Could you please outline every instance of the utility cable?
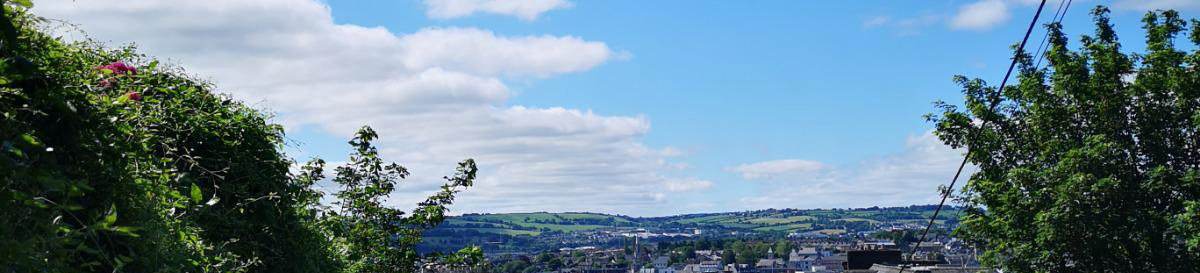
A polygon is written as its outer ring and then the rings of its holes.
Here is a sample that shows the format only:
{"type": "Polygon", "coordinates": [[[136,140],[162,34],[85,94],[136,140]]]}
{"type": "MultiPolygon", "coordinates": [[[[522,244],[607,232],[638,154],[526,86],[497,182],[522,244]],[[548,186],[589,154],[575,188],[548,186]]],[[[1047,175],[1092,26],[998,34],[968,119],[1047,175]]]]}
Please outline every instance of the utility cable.
{"type": "MultiPolygon", "coordinates": [[[[1073,1],[1074,0],[1066,0],[1065,7],[1060,10],[1061,15],[1056,13],[1056,22],[1061,28],[1061,23],[1065,17],[1066,13],[1073,1]]],[[[1035,64],[1034,69],[1038,69],[1047,51],[1050,49],[1048,43],[1044,49],[1044,51],[1040,46],[1038,52],[1038,56],[1036,59],[1037,63],[1035,64]]],[[[1044,43],[1050,34],[1048,30],[1046,34],[1043,38],[1044,43]]],[[[1060,2],[1060,7],[1062,7],[1062,2],[1060,2]]]]}
{"type": "MultiPolygon", "coordinates": [[[[1033,51],[1039,54],[1039,59],[1042,52],[1044,52],[1044,48],[1046,44],[1049,34],[1048,30],[1043,37],[1043,38],[1039,43],[1037,50],[1033,51]]],[[[1067,0],[1060,0],[1060,3],[1057,10],[1056,10],[1054,18],[1051,19],[1052,22],[1057,21],[1062,10],[1067,0]]]]}
{"type": "MultiPolygon", "coordinates": [[[[973,150],[969,145],[967,151],[956,172],[949,186],[942,194],[942,198],[938,206],[917,243],[915,247],[910,252],[909,257],[911,259],[924,241],[933,224],[953,189],[965,166],[968,161],[973,150]]],[[[1003,94],[1003,90],[1014,68],[1020,59],[1020,57],[1033,29],[1036,24],[1045,5],[1046,0],[1041,0],[1035,15],[1029,25],[1022,41],[1019,46],[996,94],[1003,94]]],[[[989,106],[989,112],[994,111],[998,103],[994,102],[989,106]]],[[[988,120],[984,119],[979,128],[982,129],[986,127],[988,120]]],[[[906,267],[901,265],[898,273],[903,273],[906,267]]]]}

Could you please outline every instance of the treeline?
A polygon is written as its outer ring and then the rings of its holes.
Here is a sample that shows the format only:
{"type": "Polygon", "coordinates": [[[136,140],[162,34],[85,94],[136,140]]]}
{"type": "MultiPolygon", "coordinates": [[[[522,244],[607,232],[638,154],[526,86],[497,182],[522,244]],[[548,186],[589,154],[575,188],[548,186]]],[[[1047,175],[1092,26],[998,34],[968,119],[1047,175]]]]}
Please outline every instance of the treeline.
{"type": "MultiPolygon", "coordinates": [[[[904,229],[900,230],[879,231],[872,234],[871,237],[884,240],[889,240],[902,249],[908,250],[912,244],[918,242],[924,231],[923,229],[904,229]]],[[[949,232],[945,229],[939,229],[935,228],[930,230],[926,238],[926,242],[932,241],[939,236],[948,236],[949,232]]]]}
{"type": "Polygon", "coordinates": [[[720,251],[720,257],[724,263],[747,263],[752,264],[760,259],[768,257],[769,252],[773,252],[777,258],[786,260],[790,251],[797,248],[796,242],[785,239],[767,240],[753,239],[707,239],[679,242],[660,242],[657,247],[668,255],[672,264],[697,259],[696,251],[720,251]]]}
{"type": "Polygon", "coordinates": [[[590,218],[568,219],[554,214],[555,219],[531,219],[527,217],[521,221],[525,223],[553,224],[566,225],[592,225],[615,226],[636,226],[636,223],[629,222],[617,221],[614,217],[596,218],[590,218]]]}

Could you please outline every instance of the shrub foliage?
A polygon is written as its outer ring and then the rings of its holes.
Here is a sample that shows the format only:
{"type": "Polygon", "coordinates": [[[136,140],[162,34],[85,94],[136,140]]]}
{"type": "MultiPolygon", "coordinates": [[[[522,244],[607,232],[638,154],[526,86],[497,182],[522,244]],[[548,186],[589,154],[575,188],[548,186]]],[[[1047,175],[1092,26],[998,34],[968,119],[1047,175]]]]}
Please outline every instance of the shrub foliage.
{"type": "Polygon", "coordinates": [[[314,160],[295,175],[288,170],[295,164],[282,153],[285,132],[264,113],[215,92],[213,86],[135,52],[133,48],[109,49],[92,42],[65,42],[38,29],[43,20],[28,14],[29,2],[4,3],[0,24],[0,158],[0,272],[406,272],[430,263],[447,266],[476,264],[481,253],[475,247],[447,256],[421,256],[412,249],[421,231],[440,223],[456,192],[472,184],[476,169],[473,161],[464,161],[445,187],[406,218],[398,211],[383,206],[382,199],[407,172],[396,164],[385,166],[369,142],[377,136],[367,127],[351,143],[355,149],[350,165],[337,168],[335,181],[345,186],[337,196],[343,201],[342,212],[321,205],[322,193],[312,188],[323,178],[323,161],[314,160]]]}

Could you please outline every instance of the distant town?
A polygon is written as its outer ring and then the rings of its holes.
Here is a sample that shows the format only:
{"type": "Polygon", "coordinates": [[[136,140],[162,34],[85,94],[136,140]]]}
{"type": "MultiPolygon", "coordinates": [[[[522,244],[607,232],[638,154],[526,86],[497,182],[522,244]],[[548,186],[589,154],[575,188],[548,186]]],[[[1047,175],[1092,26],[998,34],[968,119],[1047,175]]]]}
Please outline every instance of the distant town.
{"type": "Polygon", "coordinates": [[[911,206],[907,207],[809,210],[783,209],[643,218],[591,213],[544,213],[470,214],[451,218],[439,228],[427,232],[421,250],[428,252],[446,251],[470,244],[483,246],[494,272],[617,273],[706,273],[897,272],[904,266],[904,272],[994,272],[979,263],[977,257],[980,250],[947,234],[957,225],[961,208],[950,207],[939,214],[925,242],[916,242],[929,221],[935,206],[911,206]]]}

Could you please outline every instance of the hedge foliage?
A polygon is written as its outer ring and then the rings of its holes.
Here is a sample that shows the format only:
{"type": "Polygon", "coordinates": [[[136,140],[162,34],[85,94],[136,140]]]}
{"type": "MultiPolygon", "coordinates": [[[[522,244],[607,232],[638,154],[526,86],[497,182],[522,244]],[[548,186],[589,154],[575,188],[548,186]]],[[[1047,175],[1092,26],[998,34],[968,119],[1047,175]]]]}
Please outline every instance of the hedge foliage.
{"type": "MultiPolygon", "coordinates": [[[[41,19],[27,13],[29,2],[5,3],[0,24],[0,185],[0,272],[393,272],[414,270],[416,263],[430,260],[410,252],[411,261],[388,269],[353,266],[373,263],[356,250],[371,247],[411,252],[396,240],[419,240],[419,232],[407,232],[377,240],[367,247],[349,231],[356,224],[359,231],[419,229],[438,224],[458,188],[469,186],[475,172],[474,162],[460,164],[458,183],[438,195],[450,199],[420,207],[422,221],[383,223],[364,221],[361,214],[338,213],[320,205],[321,193],[311,187],[322,178],[320,160],[293,175],[289,169],[296,164],[283,154],[284,129],[269,122],[269,115],[214,92],[214,86],[136,52],[133,48],[110,49],[93,42],[66,42],[38,29],[41,19]]],[[[470,248],[461,255],[447,256],[449,262],[474,262],[479,250],[470,248]]]]}

